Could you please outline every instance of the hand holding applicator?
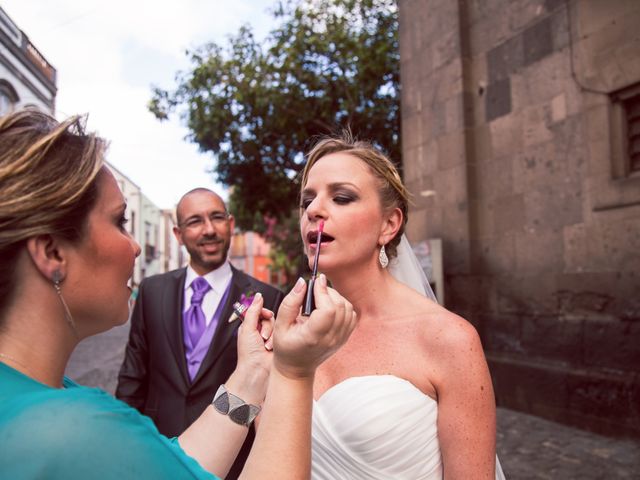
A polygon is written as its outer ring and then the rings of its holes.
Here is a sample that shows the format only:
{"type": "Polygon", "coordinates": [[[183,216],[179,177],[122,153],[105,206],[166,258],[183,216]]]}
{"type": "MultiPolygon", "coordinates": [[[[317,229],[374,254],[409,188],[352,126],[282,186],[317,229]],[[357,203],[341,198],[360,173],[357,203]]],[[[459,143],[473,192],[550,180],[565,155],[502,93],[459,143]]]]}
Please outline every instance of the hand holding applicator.
{"type": "Polygon", "coordinates": [[[314,284],[318,274],[318,263],[322,238],[322,234],[324,225],[324,221],[321,220],[318,225],[316,245],[316,249],[312,271],[307,290],[302,315],[309,316],[315,308],[314,295],[314,284]]]}

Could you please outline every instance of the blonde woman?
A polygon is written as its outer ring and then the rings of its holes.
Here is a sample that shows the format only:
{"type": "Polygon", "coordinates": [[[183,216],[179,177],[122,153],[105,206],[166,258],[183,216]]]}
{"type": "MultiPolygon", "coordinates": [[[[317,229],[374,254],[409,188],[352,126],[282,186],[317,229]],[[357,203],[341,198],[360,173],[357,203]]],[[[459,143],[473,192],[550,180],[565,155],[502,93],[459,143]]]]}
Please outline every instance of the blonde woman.
{"type": "MultiPolygon", "coordinates": [[[[428,288],[418,292],[389,273],[392,266],[404,274],[412,273],[396,266],[398,246],[403,247],[405,256],[412,254],[403,235],[408,209],[408,194],[394,166],[380,151],[369,144],[346,137],[323,139],[311,150],[303,173],[300,203],[300,229],[311,266],[315,255],[319,224],[323,223],[318,266],[338,292],[351,302],[359,317],[358,326],[343,348],[319,368],[315,378],[312,445],[312,479],[486,479],[503,478],[495,453],[495,404],[491,381],[479,338],[473,326],[427,297],[428,288]]],[[[413,287],[423,287],[421,282],[412,282],[413,287]]],[[[401,265],[412,265],[401,258],[401,265]]]]}

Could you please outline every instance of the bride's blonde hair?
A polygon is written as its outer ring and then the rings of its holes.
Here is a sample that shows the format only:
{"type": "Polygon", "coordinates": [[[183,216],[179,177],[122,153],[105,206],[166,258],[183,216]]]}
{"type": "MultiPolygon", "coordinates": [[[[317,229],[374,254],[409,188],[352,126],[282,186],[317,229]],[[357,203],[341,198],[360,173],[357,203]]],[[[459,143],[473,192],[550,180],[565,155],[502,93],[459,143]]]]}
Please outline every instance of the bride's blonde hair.
{"type": "Polygon", "coordinates": [[[397,253],[397,247],[404,232],[408,216],[409,193],[404,185],[396,168],[389,158],[370,142],[354,139],[350,131],[345,131],[340,136],[323,137],[317,142],[307,155],[307,161],[302,173],[301,190],[305,187],[310,171],[316,162],[323,157],[335,153],[345,153],[353,156],[363,161],[369,168],[372,173],[379,181],[379,190],[380,199],[383,210],[388,211],[398,207],[401,211],[403,218],[401,226],[396,235],[385,247],[387,255],[391,258],[395,257],[397,253]]]}

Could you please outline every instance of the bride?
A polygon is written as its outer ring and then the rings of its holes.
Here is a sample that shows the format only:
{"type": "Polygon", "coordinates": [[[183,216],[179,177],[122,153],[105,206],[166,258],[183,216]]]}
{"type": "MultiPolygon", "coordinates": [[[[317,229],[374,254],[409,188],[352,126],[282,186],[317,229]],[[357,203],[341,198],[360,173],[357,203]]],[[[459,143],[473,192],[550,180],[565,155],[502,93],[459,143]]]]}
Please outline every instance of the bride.
{"type": "Polygon", "coordinates": [[[422,272],[419,267],[404,267],[406,258],[413,255],[403,234],[407,219],[408,193],[392,163],[372,145],[345,137],[322,139],[311,151],[303,173],[300,209],[300,227],[310,267],[314,260],[319,223],[324,222],[318,266],[331,282],[333,287],[352,303],[360,318],[359,325],[344,346],[318,369],[315,378],[312,435],[312,479],[504,479],[496,456],[496,410],[490,375],[477,332],[467,321],[437,304],[426,281],[421,292],[401,282],[389,271],[395,267],[402,274],[422,272]],[[401,260],[397,258],[399,244],[403,251],[401,260]]]}

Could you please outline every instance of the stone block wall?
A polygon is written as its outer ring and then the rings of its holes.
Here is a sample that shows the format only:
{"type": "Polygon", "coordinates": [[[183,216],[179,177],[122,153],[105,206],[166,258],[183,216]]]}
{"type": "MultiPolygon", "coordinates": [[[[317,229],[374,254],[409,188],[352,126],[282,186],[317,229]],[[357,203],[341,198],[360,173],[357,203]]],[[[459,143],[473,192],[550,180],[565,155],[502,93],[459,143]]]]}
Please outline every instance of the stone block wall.
{"type": "Polygon", "coordinates": [[[640,2],[629,0],[399,0],[400,24],[403,159],[405,180],[414,197],[407,233],[413,242],[432,237],[443,238],[446,306],[472,321],[482,335],[500,404],[601,432],[640,437],[640,172],[620,176],[614,167],[615,133],[611,94],[640,82],[640,2]]]}

